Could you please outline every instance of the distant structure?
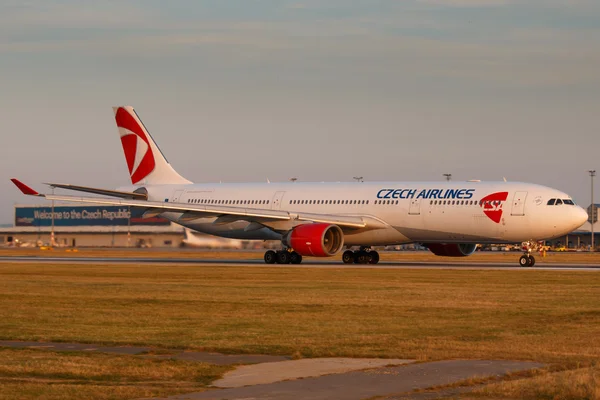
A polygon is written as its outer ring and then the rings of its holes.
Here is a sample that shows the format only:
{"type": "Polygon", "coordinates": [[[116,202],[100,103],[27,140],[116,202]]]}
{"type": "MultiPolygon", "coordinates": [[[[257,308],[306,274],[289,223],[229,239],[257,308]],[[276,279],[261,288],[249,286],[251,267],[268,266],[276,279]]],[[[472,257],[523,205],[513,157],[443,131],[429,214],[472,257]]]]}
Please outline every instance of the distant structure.
{"type": "Polygon", "coordinates": [[[445,176],[446,180],[447,181],[451,181],[452,175],[453,174],[447,173],[442,175],[445,176]]]}
{"type": "Polygon", "coordinates": [[[61,247],[126,247],[130,246],[145,247],[180,247],[183,237],[183,228],[161,217],[142,218],[142,211],[135,211],[126,206],[82,205],[57,204],[55,205],[17,205],[14,209],[14,225],[0,228],[0,244],[17,247],[31,247],[51,245],[61,247]]]}
{"type": "Polygon", "coordinates": [[[363,178],[361,175],[360,177],[356,176],[352,178],[358,182],[363,182],[363,178]]]}

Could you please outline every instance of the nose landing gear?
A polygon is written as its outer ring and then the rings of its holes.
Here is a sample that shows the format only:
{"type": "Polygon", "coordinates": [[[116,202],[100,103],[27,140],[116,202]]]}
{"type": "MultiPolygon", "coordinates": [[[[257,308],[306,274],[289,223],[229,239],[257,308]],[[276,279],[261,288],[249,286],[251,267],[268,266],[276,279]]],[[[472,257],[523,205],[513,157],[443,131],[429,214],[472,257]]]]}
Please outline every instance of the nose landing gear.
{"type": "Polygon", "coordinates": [[[526,254],[522,256],[521,256],[519,260],[519,262],[520,266],[525,267],[531,267],[535,265],[535,257],[531,256],[533,255],[526,254]]]}
{"type": "Polygon", "coordinates": [[[522,242],[522,247],[524,251],[524,255],[520,257],[519,261],[520,267],[533,267],[536,261],[534,256],[531,253],[538,250],[541,247],[539,243],[534,241],[522,242]]]}
{"type": "Polygon", "coordinates": [[[377,264],[380,258],[378,252],[370,249],[369,247],[362,247],[357,251],[347,250],[343,253],[342,257],[342,261],[346,264],[350,264],[354,263],[359,264],[377,264]]]}

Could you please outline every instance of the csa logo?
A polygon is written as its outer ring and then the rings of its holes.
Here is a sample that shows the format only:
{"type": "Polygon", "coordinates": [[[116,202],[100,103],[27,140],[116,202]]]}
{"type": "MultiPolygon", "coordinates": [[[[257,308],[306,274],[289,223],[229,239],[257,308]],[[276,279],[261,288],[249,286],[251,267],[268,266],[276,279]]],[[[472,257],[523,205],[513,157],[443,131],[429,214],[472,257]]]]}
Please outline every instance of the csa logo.
{"type": "Polygon", "coordinates": [[[155,166],[155,160],[147,137],[143,130],[131,114],[123,108],[119,108],[115,116],[116,122],[121,134],[121,140],[131,178],[132,183],[135,184],[142,180],[154,170],[155,166]]]}
{"type": "Polygon", "coordinates": [[[508,196],[508,192],[498,192],[489,195],[480,200],[480,205],[483,209],[485,215],[489,218],[496,223],[500,223],[503,213],[503,203],[507,200],[508,196]]]}

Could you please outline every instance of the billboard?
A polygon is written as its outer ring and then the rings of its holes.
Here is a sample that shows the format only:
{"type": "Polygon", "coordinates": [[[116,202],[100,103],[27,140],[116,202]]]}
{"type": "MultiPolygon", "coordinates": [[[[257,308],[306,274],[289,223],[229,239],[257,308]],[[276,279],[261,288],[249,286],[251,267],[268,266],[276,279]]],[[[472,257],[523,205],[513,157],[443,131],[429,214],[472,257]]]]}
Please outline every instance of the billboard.
{"type": "MultiPolygon", "coordinates": [[[[120,206],[61,206],[54,206],[54,227],[66,226],[70,227],[79,226],[126,226],[129,224],[132,226],[161,226],[171,224],[168,220],[158,217],[146,218],[142,218],[143,210],[120,206]]],[[[47,227],[52,225],[53,214],[51,207],[15,207],[15,226],[24,226],[47,227]]]]}

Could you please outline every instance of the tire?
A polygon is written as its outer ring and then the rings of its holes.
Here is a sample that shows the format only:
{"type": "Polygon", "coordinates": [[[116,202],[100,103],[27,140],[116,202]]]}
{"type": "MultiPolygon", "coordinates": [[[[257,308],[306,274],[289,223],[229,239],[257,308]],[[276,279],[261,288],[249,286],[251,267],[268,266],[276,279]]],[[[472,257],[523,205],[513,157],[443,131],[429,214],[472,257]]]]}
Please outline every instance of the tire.
{"type": "Polygon", "coordinates": [[[266,264],[275,264],[277,261],[277,255],[274,251],[270,250],[268,250],[264,255],[264,260],[266,264]]]}
{"type": "Polygon", "coordinates": [[[296,252],[292,252],[290,256],[290,260],[291,264],[301,264],[302,260],[302,255],[296,252]]]}
{"type": "Polygon", "coordinates": [[[277,263],[280,264],[289,264],[291,260],[291,254],[287,251],[281,251],[277,252],[277,263]]]}
{"type": "Polygon", "coordinates": [[[367,252],[360,250],[362,251],[358,251],[355,255],[355,263],[358,264],[368,264],[370,259],[370,258],[367,252]]]}
{"type": "Polygon", "coordinates": [[[370,254],[369,264],[378,264],[378,263],[380,259],[379,255],[377,251],[372,251],[368,253],[370,254]]]}
{"type": "Polygon", "coordinates": [[[351,264],[355,262],[354,252],[350,250],[347,250],[343,253],[342,258],[343,263],[347,264],[351,264]]]}
{"type": "Polygon", "coordinates": [[[528,267],[532,267],[534,266],[536,261],[534,257],[532,256],[530,256],[528,262],[529,260],[528,265],[528,267]]]}
{"type": "Polygon", "coordinates": [[[523,267],[528,267],[529,265],[529,257],[525,255],[524,255],[520,257],[519,262],[520,266],[523,267]]]}

